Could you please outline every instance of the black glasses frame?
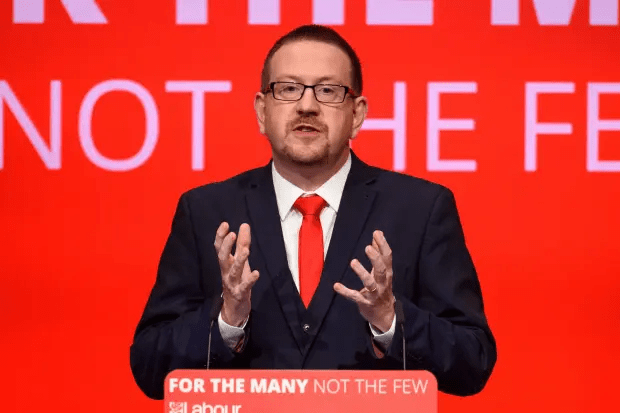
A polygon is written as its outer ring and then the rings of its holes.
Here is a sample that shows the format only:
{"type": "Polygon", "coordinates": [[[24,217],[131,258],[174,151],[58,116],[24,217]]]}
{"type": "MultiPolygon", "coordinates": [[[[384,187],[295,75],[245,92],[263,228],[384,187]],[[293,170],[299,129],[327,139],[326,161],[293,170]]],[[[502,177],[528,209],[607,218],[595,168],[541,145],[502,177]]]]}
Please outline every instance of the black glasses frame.
{"type": "Polygon", "coordinates": [[[303,97],[306,89],[308,88],[312,89],[314,97],[318,102],[323,103],[343,103],[348,95],[352,97],[357,97],[357,96],[353,89],[347,86],[338,84],[329,84],[323,83],[312,85],[306,85],[302,83],[296,82],[279,82],[271,82],[268,88],[263,91],[263,93],[267,93],[271,92],[274,99],[281,101],[293,102],[301,100],[303,97]],[[325,102],[318,99],[314,88],[318,86],[335,86],[344,88],[345,92],[341,101],[337,101],[325,102]],[[275,93],[274,84],[293,84],[303,86],[304,88],[299,98],[293,100],[276,98],[275,93]]]}

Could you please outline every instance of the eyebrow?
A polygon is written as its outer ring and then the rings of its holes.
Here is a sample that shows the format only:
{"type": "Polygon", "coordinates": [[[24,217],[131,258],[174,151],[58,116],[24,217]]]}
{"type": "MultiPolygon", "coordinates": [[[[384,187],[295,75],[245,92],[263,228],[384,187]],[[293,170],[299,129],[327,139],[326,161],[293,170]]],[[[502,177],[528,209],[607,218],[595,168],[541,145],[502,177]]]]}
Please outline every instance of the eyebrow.
{"type": "MultiPolygon", "coordinates": [[[[318,79],[315,84],[320,84],[326,82],[332,82],[331,84],[344,85],[344,83],[336,81],[334,77],[332,76],[323,76],[318,79]]],[[[302,79],[298,76],[292,75],[284,75],[276,78],[277,80],[275,81],[287,81],[291,80],[295,82],[302,83],[303,83],[302,79]],[[285,79],[286,80],[281,80],[281,79],[285,79]]]]}

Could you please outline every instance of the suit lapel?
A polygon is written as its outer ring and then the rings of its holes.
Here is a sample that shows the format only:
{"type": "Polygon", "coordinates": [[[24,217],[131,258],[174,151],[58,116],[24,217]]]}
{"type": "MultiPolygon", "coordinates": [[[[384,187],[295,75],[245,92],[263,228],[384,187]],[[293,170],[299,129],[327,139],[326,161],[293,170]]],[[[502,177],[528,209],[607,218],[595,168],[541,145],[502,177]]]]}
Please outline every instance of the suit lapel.
{"type": "MultiPolygon", "coordinates": [[[[349,267],[349,264],[353,257],[354,249],[358,242],[364,228],[374,200],[376,192],[372,187],[377,170],[368,166],[361,161],[352,153],[352,161],[351,170],[347,179],[335,223],[320,282],[316,292],[308,308],[306,320],[317,326],[315,331],[319,331],[321,325],[331,305],[336,294],[333,289],[334,283],[340,281],[349,267]]],[[[306,343],[306,350],[313,343],[316,333],[311,340],[306,343]]]]}
{"type": "Polygon", "coordinates": [[[251,221],[252,235],[252,242],[263,256],[267,271],[288,325],[301,351],[307,339],[302,334],[300,316],[305,310],[289,269],[275,194],[271,172],[271,163],[258,171],[250,183],[246,197],[247,207],[251,221]]]}

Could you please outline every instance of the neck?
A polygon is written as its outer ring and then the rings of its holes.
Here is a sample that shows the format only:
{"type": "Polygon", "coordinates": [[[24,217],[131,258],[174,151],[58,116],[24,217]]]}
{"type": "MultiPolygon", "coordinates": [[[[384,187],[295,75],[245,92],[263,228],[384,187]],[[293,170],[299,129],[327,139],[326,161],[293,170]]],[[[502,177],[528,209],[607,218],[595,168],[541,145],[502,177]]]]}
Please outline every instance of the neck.
{"type": "Polygon", "coordinates": [[[294,164],[273,158],[274,165],[279,174],[285,179],[306,192],[312,192],[319,188],[340,170],[347,160],[349,155],[349,151],[347,151],[340,156],[339,160],[328,167],[329,163],[321,163],[306,165],[294,164]]]}

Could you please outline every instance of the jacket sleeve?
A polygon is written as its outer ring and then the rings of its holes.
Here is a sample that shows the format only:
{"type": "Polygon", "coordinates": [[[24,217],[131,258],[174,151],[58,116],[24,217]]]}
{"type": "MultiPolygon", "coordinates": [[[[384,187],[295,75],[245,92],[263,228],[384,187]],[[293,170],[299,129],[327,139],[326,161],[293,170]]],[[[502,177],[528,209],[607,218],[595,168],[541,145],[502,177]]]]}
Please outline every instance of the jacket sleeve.
{"type": "MultiPolygon", "coordinates": [[[[449,190],[443,188],[435,200],[427,223],[421,250],[414,295],[410,297],[396,296],[403,304],[404,323],[403,327],[406,344],[406,359],[408,368],[429,370],[437,378],[439,390],[452,394],[464,396],[481,392],[493,369],[497,357],[495,341],[485,317],[480,286],[474,266],[466,245],[454,198],[449,190]]],[[[402,363],[402,345],[403,335],[398,325],[387,355],[397,359],[402,363]]]]}
{"type": "MultiPolygon", "coordinates": [[[[155,399],[163,398],[163,386],[166,375],[171,371],[177,369],[206,368],[208,340],[210,330],[212,307],[221,293],[221,280],[220,273],[204,274],[205,269],[199,259],[211,256],[207,254],[199,254],[186,193],[180,199],[173,219],[171,231],[163,251],[158,267],[157,278],[134,336],[134,341],[130,349],[130,363],[132,372],[137,384],[146,395],[155,399]]],[[[215,367],[225,367],[234,360],[235,355],[222,341],[216,319],[213,325],[211,348],[211,364],[215,367]]],[[[214,255],[215,251],[208,251],[214,255]]]]}

